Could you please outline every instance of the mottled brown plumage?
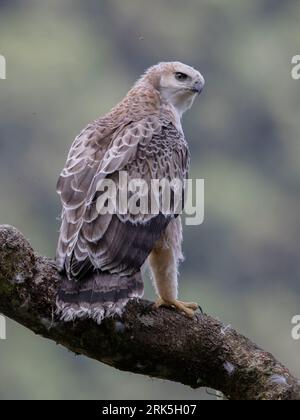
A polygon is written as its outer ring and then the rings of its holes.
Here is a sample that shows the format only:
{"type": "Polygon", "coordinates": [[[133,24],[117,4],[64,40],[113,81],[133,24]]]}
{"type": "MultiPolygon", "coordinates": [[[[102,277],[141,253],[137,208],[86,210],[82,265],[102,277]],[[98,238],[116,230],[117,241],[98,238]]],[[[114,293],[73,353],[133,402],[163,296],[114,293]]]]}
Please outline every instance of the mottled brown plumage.
{"type": "Polygon", "coordinates": [[[169,246],[174,257],[170,264],[176,265],[180,255],[181,228],[175,214],[121,214],[117,211],[113,214],[98,214],[97,200],[101,194],[99,186],[103,180],[112,179],[118,188],[118,176],[120,171],[126,171],[129,180],[141,177],[150,186],[152,179],[184,179],[187,175],[189,163],[189,152],[181,127],[180,118],[183,111],[191,105],[196,93],[202,89],[204,81],[201,75],[193,69],[180,63],[161,63],[148,70],[123,99],[111,112],[88,125],[75,140],[70,150],[66,164],[59,178],[57,188],[63,206],[61,227],[57,251],[57,263],[60,269],[65,271],[68,279],[62,284],[58,297],[58,308],[63,319],[71,320],[77,317],[91,317],[100,322],[105,317],[120,313],[129,299],[142,296],[143,286],[141,267],[154,249],[164,243],[163,247],[169,246]],[[179,72],[189,75],[190,84],[182,86],[176,78],[179,72]],[[172,241],[166,237],[172,235],[172,230],[176,239],[172,241]]]}

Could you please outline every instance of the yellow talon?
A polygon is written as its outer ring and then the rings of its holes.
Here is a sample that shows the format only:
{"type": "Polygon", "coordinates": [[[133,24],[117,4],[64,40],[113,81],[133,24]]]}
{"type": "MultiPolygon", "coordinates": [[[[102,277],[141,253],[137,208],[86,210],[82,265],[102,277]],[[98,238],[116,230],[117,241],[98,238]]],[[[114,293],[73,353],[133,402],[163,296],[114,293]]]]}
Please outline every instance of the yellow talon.
{"type": "Polygon", "coordinates": [[[190,302],[184,302],[177,300],[168,301],[161,298],[160,298],[156,301],[155,306],[155,308],[158,308],[162,306],[170,307],[174,307],[180,311],[184,312],[187,316],[192,317],[194,316],[199,307],[196,303],[190,302]]]}

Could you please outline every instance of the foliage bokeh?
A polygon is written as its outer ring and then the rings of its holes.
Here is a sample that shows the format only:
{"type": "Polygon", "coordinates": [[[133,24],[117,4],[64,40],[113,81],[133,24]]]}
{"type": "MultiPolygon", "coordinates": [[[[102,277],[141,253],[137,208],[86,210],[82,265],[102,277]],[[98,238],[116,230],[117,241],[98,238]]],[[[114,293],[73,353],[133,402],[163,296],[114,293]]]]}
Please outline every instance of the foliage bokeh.
{"type": "MultiPolygon", "coordinates": [[[[89,121],[106,112],[120,99],[145,68],[159,61],[179,60],[197,67],[205,75],[206,87],[201,97],[183,120],[192,155],[192,176],[206,179],[206,217],[202,227],[185,227],[185,262],[181,268],[180,294],[182,298],[198,301],[206,311],[230,324],[273,353],[300,376],[298,359],[300,344],[291,339],[291,317],[299,312],[300,274],[299,248],[300,238],[300,118],[300,83],[291,78],[291,57],[299,52],[299,3],[295,0],[254,0],[250,2],[211,0],[196,0],[110,1],[48,0],[0,0],[0,51],[7,59],[7,80],[0,80],[1,109],[0,126],[0,222],[16,225],[41,253],[54,256],[60,207],[55,191],[55,184],[73,138],[89,121]]],[[[37,337],[9,321],[6,341],[0,341],[0,398],[93,398],[97,399],[168,398],[212,398],[204,391],[193,391],[183,386],[119,372],[83,357],[76,357],[54,344],[37,337]]],[[[153,298],[152,287],[148,283],[146,297],[153,298]]]]}

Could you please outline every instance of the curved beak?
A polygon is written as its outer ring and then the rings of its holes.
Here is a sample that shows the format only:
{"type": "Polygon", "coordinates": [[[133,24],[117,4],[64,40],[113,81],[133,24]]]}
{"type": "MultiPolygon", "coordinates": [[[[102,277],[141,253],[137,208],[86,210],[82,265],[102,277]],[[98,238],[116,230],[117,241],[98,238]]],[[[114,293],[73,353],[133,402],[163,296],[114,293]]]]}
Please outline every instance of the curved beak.
{"type": "Polygon", "coordinates": [[[192,91],[195,93],[200,94],[202,91],[204,87],[205,83],[205,82],[204,78],[201,79],[196,81],[192,88],[192,91]]]}

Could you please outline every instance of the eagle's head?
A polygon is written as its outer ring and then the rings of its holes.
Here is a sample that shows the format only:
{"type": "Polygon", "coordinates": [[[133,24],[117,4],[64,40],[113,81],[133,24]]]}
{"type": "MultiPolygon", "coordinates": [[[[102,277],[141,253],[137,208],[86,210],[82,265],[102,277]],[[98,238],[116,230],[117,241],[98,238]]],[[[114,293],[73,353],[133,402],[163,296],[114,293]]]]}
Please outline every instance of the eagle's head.
{"type": "Polygon", "coordinates": [[[193,68],[180,62],[162,62],[148,69],[142,79],[152,84],[154,88],[158,90],[163,101],[172,104],[181,116],[193,103],[196,96],[201,93],[205,83],[204,79],[200,72],[193,68]]]}

